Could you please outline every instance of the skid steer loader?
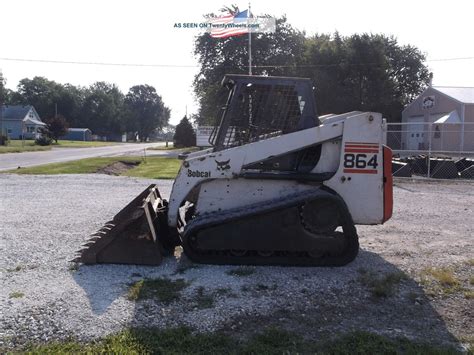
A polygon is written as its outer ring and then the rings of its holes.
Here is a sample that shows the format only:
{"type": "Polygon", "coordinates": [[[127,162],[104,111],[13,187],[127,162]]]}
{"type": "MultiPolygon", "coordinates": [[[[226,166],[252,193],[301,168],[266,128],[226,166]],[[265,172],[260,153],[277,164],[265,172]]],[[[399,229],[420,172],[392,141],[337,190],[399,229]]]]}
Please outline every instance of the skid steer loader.
{"type": "Polygon", "coordinates": [[[219,123],[211,135],[212,148],[192,153],[185,158],[173,185],[169,200],[163,199],[155,185],[149,187],[120,212],[88,241],[76,260],[85,264],[110,263],[157,265],[161,263],[163,255],[172,254],[176,246],[181,245],[185,254],[192,260],[199,263],[226,264],[338,266],[351,262],[357,256],[359,245],[355,224],[382,224],[392,215],[392,193],[391,150],[383,145],[384,125],[381,114],[370,112],[351,112],[335,115],[317,116],[312,84],[309,79],[297,78],[233,75],[226,75],[221,83],[228,93],[219,123]]]}

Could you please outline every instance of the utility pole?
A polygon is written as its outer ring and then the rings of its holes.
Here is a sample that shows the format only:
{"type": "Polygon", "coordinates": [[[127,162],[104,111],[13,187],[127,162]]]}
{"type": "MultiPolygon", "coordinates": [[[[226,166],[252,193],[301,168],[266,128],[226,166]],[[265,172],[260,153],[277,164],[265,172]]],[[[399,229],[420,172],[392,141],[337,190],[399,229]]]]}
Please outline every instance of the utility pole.
{"type": "MultiPolygon", "coordinates": [[[[251,37],[252,39],[251,32],[251,27],[249,27],[249,20],[251,16],[251,5],[249,0],[247,18],[248,40],[248,53],[249,57],[248,61],[249,65],[249,74],[251,77],[252,73],[252,54],[251,37]]],[[[249,92],[248,99],[248,108],[249,124],[253,124],[253,112],[252,97],[250,93],[249,92]]]]}
{"type": "MultiPolygon", "coordinates": [[[[251,36],[251,29],[250,27],[247,27],[248,30],[248,50],[249,60],[248,58],[249,66],[249,75],[252,75],[252,55],[251,36]]],[[[249,19],[251,16],[251,6],[250,1],[248,6],[247,21],[247,26],[250,24],[249,23],[249,19]]]]}

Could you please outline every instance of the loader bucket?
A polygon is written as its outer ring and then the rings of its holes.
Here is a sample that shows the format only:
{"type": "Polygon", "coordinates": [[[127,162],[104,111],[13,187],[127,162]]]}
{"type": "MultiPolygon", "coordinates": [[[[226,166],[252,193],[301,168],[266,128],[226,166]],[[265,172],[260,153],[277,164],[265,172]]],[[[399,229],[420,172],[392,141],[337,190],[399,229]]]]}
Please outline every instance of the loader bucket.
{"type": "Polygon", "coordinates": [[[104,263],[111,264],[159,265],[162,261],[164,251],[163,240],[166,245],[167,239],[161,240],[163,238],[168,238],[169,234],[167,222],[167,201],[162,199],[157,187],[152,184],[140,194],[118,213],[98,231],[91,235],[90,239],[83,245],[84,249],[80,250],[77,257],[73,261],[88,264],[104,263]]]}

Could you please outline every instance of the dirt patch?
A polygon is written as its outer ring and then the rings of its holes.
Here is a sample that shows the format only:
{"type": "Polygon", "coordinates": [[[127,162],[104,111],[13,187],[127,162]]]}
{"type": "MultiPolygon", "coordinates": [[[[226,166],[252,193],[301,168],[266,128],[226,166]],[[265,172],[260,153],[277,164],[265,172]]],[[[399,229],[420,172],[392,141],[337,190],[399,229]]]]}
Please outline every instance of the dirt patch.
{"type": "Polygon", "coordinates": [[[122,174],[122,173],[135,167],[139,164],[139,162],[131,161],[118,161],[97,170],[96,173],[101,174],[111,175],[118,176],[122,174]]]}

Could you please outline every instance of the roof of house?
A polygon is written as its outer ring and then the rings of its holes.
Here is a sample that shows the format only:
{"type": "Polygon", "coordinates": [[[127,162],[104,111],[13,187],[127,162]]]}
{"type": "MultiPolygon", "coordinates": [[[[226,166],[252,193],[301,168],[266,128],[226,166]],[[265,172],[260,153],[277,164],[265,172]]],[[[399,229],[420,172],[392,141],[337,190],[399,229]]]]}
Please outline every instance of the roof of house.
{"type": "Polygon", "coordinates": [[[23,122],[26,124],[33,124],[37,125],[46,126],[47,124],[43,122],[30,117],[26,118],[23,122]]]}
{"type": "Polygon", "coordinates": [[[434,122],[436,124],[457,124],[462,123],[461,119],[460,119],[458,114],[456,110],[454,110],[449,113],[441,117],[434,122]]]}
{"type": "Polygon", "coordinates": [[[42,122],[38,114],[32,105],[6,105],[1,107],[2,114],[0,117],[6,120],[16,120],[20,121],[23,120],[27,124],[33,124],[42,126],[46,126],[46,123],[42,122]],[[30,110],[33,110],[36,114],[36,118],[35,116],[31,117],[26,117],[30,110]]]}
{"type": "Polygon", "coordinates": [[[17,105],[9,106],[11,105],[1,106],[2,112],[2,117],[6,119],[15,120],[20,120],[24,119],[28,112],[31,110],[32,106],[30,105],[22,106],[24,105],[17,105]]]}
{"type": "Polygon", "coordinates": [[[459,87],[437,86],[433,86],[433,90],[434,89],[457,100],[461,102],[461,103],[474,104],[474,87],[459,87]]]}

